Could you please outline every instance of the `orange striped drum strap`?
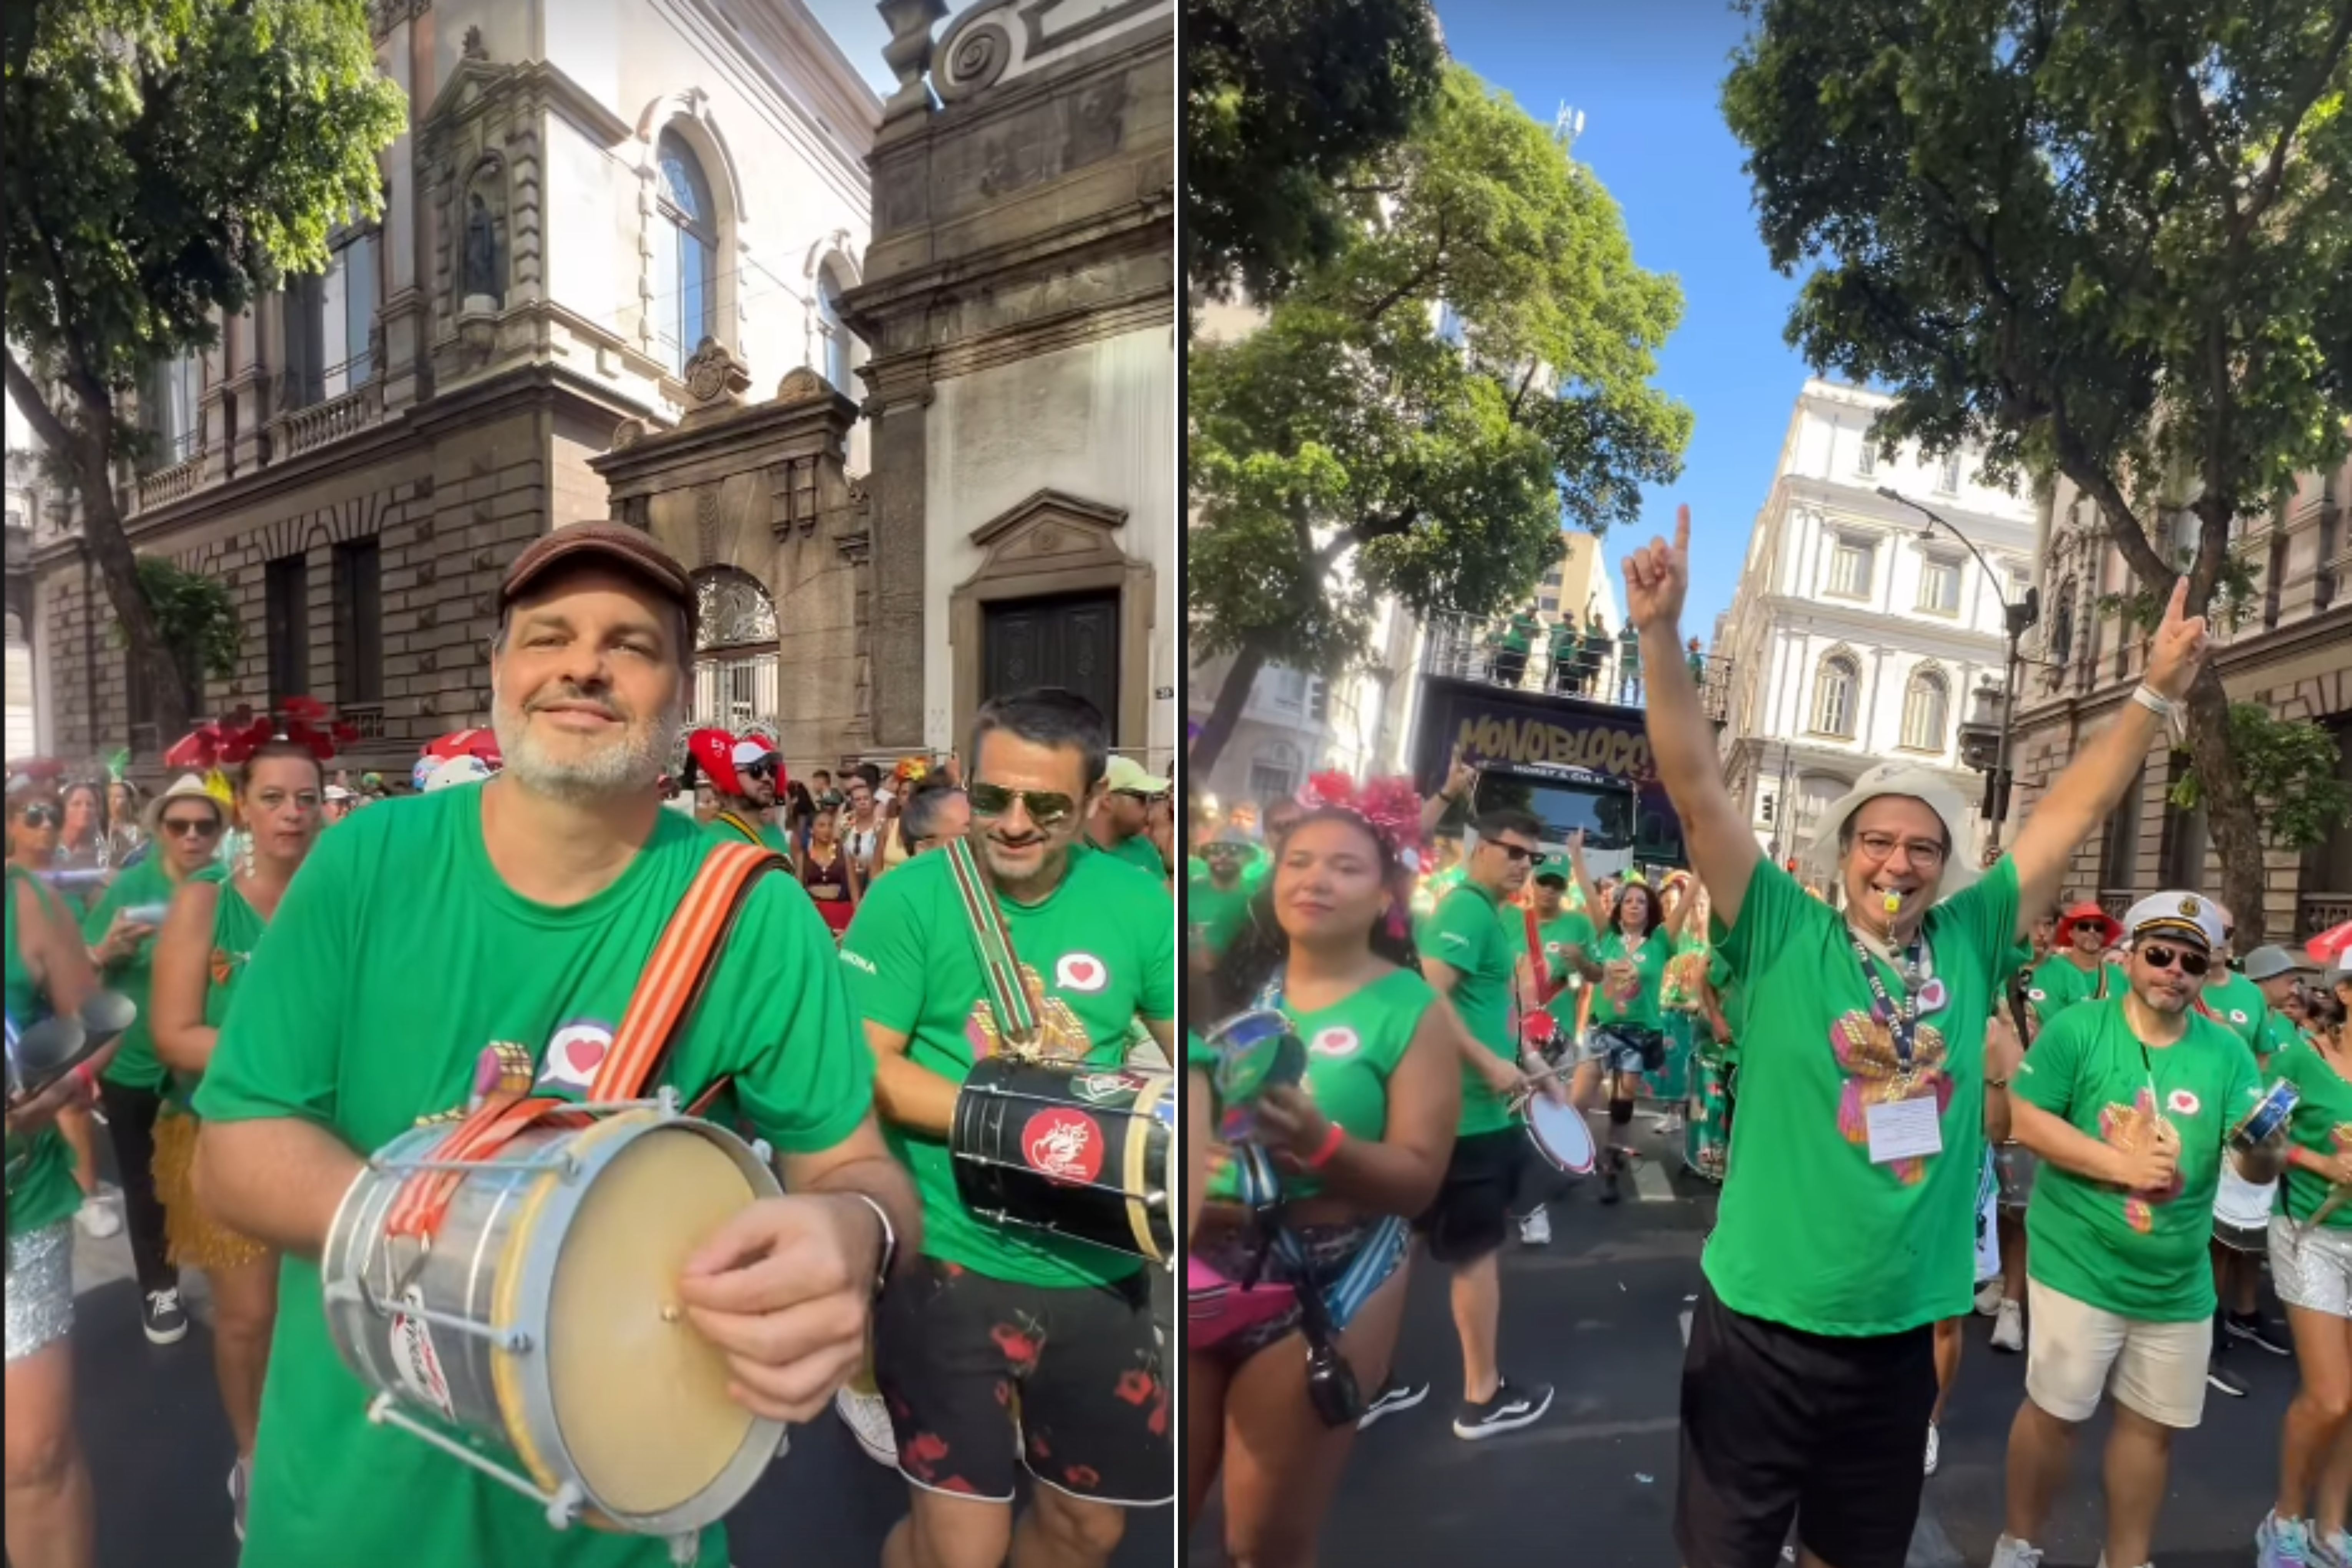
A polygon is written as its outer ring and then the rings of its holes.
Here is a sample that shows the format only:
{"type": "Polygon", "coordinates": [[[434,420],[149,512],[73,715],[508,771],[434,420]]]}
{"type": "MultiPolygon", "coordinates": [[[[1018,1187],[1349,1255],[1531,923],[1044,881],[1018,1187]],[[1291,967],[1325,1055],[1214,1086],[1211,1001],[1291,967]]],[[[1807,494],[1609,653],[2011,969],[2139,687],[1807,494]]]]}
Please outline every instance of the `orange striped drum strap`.
{"type": "MultiPolygon", "coordinates": [[[[729,843],[719,846],[705,860],[648,961],[587,1096],[592,1104],[634,1100],[656,1079],[705,991],[719,953],[758,877],[788,868],[782,857],[763,846],[729,843]]],[[[510,1092],[491,1095],[459,1121],[427,1157],[436,1162],[484,1160],[527,1128],[542,1121],[567,1127],[584,1125],[589,1119],[562,1099],[519,1096],[510,1092]]],[[[463,1176],[459,1172],[425,1171],[410,1177],[394,1205],[386,1227],[391,1236],[427,1236],[435,1233],[463,1176]]],[[[708,1104],[709,1092],[695,1103],[708,1104]]]]}

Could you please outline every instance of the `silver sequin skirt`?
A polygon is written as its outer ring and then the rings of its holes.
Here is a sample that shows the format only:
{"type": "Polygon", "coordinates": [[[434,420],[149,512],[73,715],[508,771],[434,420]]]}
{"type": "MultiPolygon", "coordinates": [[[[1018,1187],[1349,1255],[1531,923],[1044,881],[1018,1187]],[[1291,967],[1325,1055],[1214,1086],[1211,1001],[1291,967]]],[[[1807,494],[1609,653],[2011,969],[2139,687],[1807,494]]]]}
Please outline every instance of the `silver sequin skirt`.
{"type": "Polygon", "coordinates": [[[5,1275],[5,1361],[11,1363],[26,1358],[70,1334],[75,1297],[72,1285],[73,1221],[69,1216],[40,1229],[7,1238],[5,1275]]]}
{"type": "Polygon", "coordinates": [[[2290,1306],[2343,1318],[2352,1318],[2352,1230],[2327,1225],[2309,1230],[2284,1215],[2274,1215],[2269,1226],[2269,1256],[2274,1286],[2281,1300],[2290,1306]]]}

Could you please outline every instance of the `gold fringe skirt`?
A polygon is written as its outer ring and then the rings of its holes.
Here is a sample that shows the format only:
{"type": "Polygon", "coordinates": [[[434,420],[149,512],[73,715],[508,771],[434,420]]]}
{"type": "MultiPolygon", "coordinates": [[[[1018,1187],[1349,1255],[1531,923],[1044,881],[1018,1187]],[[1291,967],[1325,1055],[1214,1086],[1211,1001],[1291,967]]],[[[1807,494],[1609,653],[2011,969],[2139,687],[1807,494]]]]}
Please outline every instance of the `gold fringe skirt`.
{"type": "Polygon", "coordinates": [[[215,1221],[201,1206],[193,1189],[192,1173],[200,1118],[167,1110],[156,1119],[153,1134],[155,1149],[153,1172],[156,1192],[164,1207],[168,1255],[174,1265],[210,1270],[231,1268],[267,1260],[271,1249],[215,1221]]]}

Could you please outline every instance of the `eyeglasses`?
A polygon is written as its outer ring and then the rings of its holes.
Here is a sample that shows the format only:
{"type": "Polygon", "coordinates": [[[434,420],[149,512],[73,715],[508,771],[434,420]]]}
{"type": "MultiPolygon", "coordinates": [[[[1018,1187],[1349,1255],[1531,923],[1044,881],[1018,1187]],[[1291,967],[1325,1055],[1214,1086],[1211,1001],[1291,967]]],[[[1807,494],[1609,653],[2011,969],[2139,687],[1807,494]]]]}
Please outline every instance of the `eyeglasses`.
{"type": "Polygon", "coordinates": [[[165,817],[158,823],[161,832],[174,837],[215,836],[219,830],[219,823],[210,816],[201,819],[165,817]]]}
{"type": "Polygon", "coordinates": [[[1947,848],[1940,843],[1921,839],[1906,840],[1893,835],[1874,832],[1858,835],[1854,841],[1864,856],[1874,863],[1888,859],[1899,847],[1909,862],[1926,868],[1940,867],[1947,856],[1947,848]]]}
{"type": "Polygon", "coordinates": [[[2178,950],[2157,944],[2147,944],[2138,948],[2139,954],[2150,967],[2160,971],[2168,969],[2177,962],[2183,973],[2191,977],[2200,977],[2210,973],[2210,960],[2207,956],[2185,950],[2178,950]]]}
{"type": "Polygon", "coordinates": [[[1111,791],[1113,795],[1148,804],[1159,796],[1147,792],[1139,790],[1119,789],[1111,791]]]}
{"type": "Polygon", "coordinates": [[[34,805],[26,807],[21,814],[21,819],[26,826],[37,829],[61,826],[62,808],[47,805],[34,805]]]}
{"type": "Polygon", "coordinates": [[[1489,841],[1490,846],[1504,855],[1510,863],[1515,865],[1534,859],[1539,851],[1525,847],[1489,841]]]}
{"type": "Polygon", "coordinates": [[[1072,796],[1061,792],[1016,790],[977,781],[969,787],[967,794],[973,816],[995,819],[1008,814],[1016,800],[1023,805],[1033,822],[1040,828],[1051,828],[1069,817],[1076,807],[1072,796]]]}

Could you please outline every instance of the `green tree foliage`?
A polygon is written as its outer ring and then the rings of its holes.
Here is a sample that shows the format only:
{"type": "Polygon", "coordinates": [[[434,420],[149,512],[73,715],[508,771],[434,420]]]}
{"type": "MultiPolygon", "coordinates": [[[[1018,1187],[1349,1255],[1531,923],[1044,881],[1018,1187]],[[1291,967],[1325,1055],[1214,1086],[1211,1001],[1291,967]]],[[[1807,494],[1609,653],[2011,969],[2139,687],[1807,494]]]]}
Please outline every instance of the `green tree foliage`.
{"type": "MultiPolygon", "coordinates": [[[[1989,478],[2053,468],[2095,505],[2143,590],[2161,600],[2179,574],[2157,544],[2164,514],[2178,506],[2196,520],[2188,607],[2205,614],[2227,574],[2231,523],[2271,506],[2295,475],[2341,461],[2352,398],[2352,0],[1744,0],[1754,27],[1724,89],[1727,122],[1748,151],[1763,238],[1784,271],[1812,265],[1788,332],[1815,367],[1892,390],[1897,401],[1876,426],[1885,450],[1915,438],[1932,452],[1981,440],[1989,478]]],[[[2230,753],[2231,721],[2218,670],[2209,666],[2189,698],[2189,730],[2229,903],[2240,913],[2242,941],[2260,942],[2263,854],[2256,800],[2230,753]]]]}
{"type": "MultiPolygon", "coordinates": [[[[194,700],[201,693],[205,679],[233,679],[242,646],[243,626],[233,598],[220,580],[186,571],[159,556],[140,556],[136,563],[140,588],[163,642],[171,653],[184,691],[194,700]]],[[[114,630],[119,642],[128,640],[119,620],[114,630]]]]}
{"type": "Polygon", "coordinates": [[[1188,0],[1185,7],[1184,244],[1189,283],[1207,296],[1222,298],[1236,284],[1258,300],[1272,299],[1339,249],[1353,218],[1341,185],[1358,174],[1361,162],[1397,142],[1436,92],[1443,57],[1428,0],[1188,0]]]}
{"type": "Polygon", "coordinates": [[[1213,765],[1265,662],[1333,676],[1362,655],[1376,598],[1393,594],[1415,615],[1451,610],[1482,616],[1528,594],[1559,553],[1563,523],[1598,531],[1638,514],[1641,485],[1674,478],[1691,427],[1690,413],[1649,384],[1657,350],[1680,319],[1677,284],[1636,267],[1614,202],[1549,132],[1465,71],[1453,68],[1417,131],[1368,167],[1383,197],[1360,203],[1339,251],[1275,306],[1263,328],[1232,343],[1194,345],[1188,364],[1188,480],[1196,519],[1186,545],[1190,657],[1236,656],[1192,756],[1200,768],[1213,765]]]}
{"type": "MultiPolygon", "coordinates": [[[[2336,827],[2352,819],[2352,787],[2338,778],[2338,742],[2326,730],[2307,721],[2277,719],[2261,703],[2234,702],[2229,708],[2231,756],[2258,805],[2272,839],[2283,847],[2301,852],[2325,843],[2336,827]]],[[[2169,792],[2172,802],[2183,809],[2194,809],[2204,796],[2199,765],[2192,754],[2188,770],[2169,792]]]]}
{"type": "Polygon", "coordinates": [[[157,363],[215,342],[214,314],[237,312],[282,272],[322,270],[331,225],[380,211],[382,182],[375,157],[405,126],[404,95],[376,68],[364,0],[26,0],[5,7],[5,192],[8,392],[75,484],[85,533],[132,658],[145,673],[166,735],[186,728],[185,695],[172,652],[145,595],[115,494],[119,462],[140,451],[140,433],[127,399],[157,363]]]}

